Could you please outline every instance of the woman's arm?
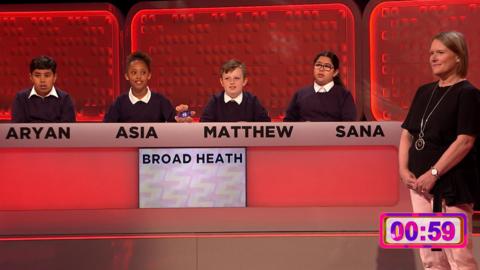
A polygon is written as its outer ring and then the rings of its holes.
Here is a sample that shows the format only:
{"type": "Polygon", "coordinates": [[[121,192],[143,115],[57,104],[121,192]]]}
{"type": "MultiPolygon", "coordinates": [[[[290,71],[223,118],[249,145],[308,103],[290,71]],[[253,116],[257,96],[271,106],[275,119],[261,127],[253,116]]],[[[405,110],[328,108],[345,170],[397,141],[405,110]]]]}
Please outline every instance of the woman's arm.
{"type": "MultiPolygon", "coordinates": [[[[475,142],[475,136],[471,135],[461,134],[457,136],[455,141],[451,144],[434,165],[433,168],[437,169],[440,177],[447,172],[452,168],[458,164],[469,152],[472,148],[475,142]]],[[[416,191],[425,193],[430,191],[433,187],[435,183],[438,179],[438,176],[433,176],[430,169],[418,178],[416,191]]]]}
{"type": "Polygon", "coordinates": [[[416,189],[416,181],[417,181],[415,176],[408,168],[409,153],[409,149],[412,143],[412,135],[406,129],[402,129],[400,140],[399,149],[399,171],[400,177],[403,183],[410,189],[416,189]]]}

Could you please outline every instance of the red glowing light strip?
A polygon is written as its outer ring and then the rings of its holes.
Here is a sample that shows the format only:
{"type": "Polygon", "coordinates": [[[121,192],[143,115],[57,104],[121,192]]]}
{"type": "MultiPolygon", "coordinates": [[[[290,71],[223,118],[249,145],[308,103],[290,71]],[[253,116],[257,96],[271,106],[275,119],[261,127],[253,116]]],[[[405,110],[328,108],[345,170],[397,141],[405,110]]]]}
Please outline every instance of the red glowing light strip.
{"type": "Polygon", "coordinates": [[[373,97],[374,97],[373,93],[375,93],[376,87],[375,83],[377,78],[376,79],[376,74],[375,72],[373,62],[374,64],[374,52],[376,52],[376,44],[374,41],[374,36],[372,32],[375,30],[373,17],[374,18],[378,8],[381,6],[377,5],[372,11],[370,15],[369,30],[369,34],[370,56],[370,64],[369,62],[370,70],[370,102],[371,112],[375,120],[379,120],[376,114],[376,104],[373,97]]]}
{"type": "MultiPolygon", "coordinates": [[[[76,13],[84,14],[86,16],[108,16],[114,18],[117,24],[115,25],[118,25],[118,21],[116,16],[112,13],[108,11],[99,10],[95,11],[95,10],[91,11],[75,10],[71,10],[69,11],[30,11],[26,12],[22,11],[4,11],[0,12],[0,16],[18,16],[29,17],[41,15],[46,14],[51,14],[55,17],[62,17],[58,15],[72,15],[76,13]]],[[[118,31],[117,27],[116,30],[118,31]]]]}

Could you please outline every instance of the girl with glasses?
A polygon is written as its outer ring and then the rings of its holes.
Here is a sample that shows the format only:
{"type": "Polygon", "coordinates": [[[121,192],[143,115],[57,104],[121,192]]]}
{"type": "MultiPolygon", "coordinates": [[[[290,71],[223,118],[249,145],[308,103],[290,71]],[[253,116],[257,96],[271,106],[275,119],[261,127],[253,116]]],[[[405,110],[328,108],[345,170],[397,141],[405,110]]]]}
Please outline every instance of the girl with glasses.
{"type": "Polygon", "coordinates": [[[314,80],[313,84],[303,87],[295,93],[288,107],[284,121],[288,122],[297,121],[352,121],[356,120],[356,110],[354,101],[352,95],[344,86],[339,75],[339,58],[333,52],[327,51],[323,51],[316,56],[313,62],[313,76],[314,80]]]}

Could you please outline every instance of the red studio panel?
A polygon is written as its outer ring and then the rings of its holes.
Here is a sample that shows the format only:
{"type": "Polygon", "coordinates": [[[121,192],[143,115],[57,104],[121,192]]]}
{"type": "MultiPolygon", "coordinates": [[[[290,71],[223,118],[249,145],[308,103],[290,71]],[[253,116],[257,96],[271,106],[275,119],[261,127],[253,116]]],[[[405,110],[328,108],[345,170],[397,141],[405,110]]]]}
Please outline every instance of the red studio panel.
{"type": "Polygon", "coordinates": [[[32,86],[28,76],[31,58],[41,55],[50,55],[57,61],[57,76],[56,86],[70,93],[74,100],[77,113],[77,121],[102,121],[105,111],[118,94],[119,84],[120,29],[118,17],[109,10],[65,10],[69,5],[48,5],[49,11],[35,11],[31,6],[27,5],[24,11],[0,11],[0,79],[2,83],[0,102],[0,120],[9,120],[11,116],[11,105],[16,93],[21,90],[32,86]],[[53,11],[65,6],[67,7],[59,11],[53,11]]]}
{"type": "Polygon", "coordinates": [[[448,1],[399,1],[383,2],[377,5],[371,13],[369,22],[370,32],[370,72],[371,88],[370,104],[373,117],[377,120],[398,120],[402,121],[405,117],[416,90],[423,84],[436,80],[433,76],[429,64],[429,51],[432,37],[439,32],[453,30],[462,32],[465,36],[468,43],[470,58],[468,79],[475,85],[480,86],[480,64],[478,60],[480,56],[480,45],[478,41],[478,25],[480,25],[480,1],[465,1],[452,0],[448,1]]]}
{"type": "Polygon", "coordinates": [[[261,147],[249,148],[247,158],[248,169],[247,200],[248,206],[270,207],[275,206],[388,206],[398,204],[399,194],[398,166],[396,161],[398,153],[395,147],[389,146],[340,146],[310,147],[261,147]]]}
{"type": "Polygon", "coordinates": [[[0,181],[0,210],[35,210],[58,209],[91,209],[138,208],[138,150],[134,148],[120,148],[116,149],[108,148],[57,148],[26,148],[24,149],[3,149],[0,153],[0,170],[2,174],[0,181]]]}
{"type": "MultiPolygon", "coordinates": [[[[399,185],[396,147],[387,146],[328,146],[326,147],[253,147],[247,149],[247,207],[276,207],[295,206],[299,207],[318,206],[389,206],[398,203],[399,185]],[[319,166],[325,169],[318,170],[319,166]]],[[[44,148],[40,149],[27,148],[23,149],[3,149],[0,153],[0,170],[2,174],[0,181],[0,211],[11,210],[96,209],[134,209],[138,207],[138,150],[134,148],[97,148],[93,149],[81,148],[44,148]]]]}
{"type": "Polygon", "coordinates": [[[131,50],[141,50],[149,53],[153,59],[153,74],[150,85],[152,89],[163,93],[176,104],[187,103],[200,114],[213,93],[222,90],[219,81],[220,66],[229,59],[236,58],[246,63],[249,80],[246,90],[256,94],[274,119],[281,119],[292,95],[297,89],[313,82],[313,59],[317,53],[323,50],[332,50],[339,56],[341,63],[341,75],[346,85],[355,97],[358,91],[355,82],[355,19],[350,8],[343,4],[329,4],[229,7],[207,8],[157,9],[141,9],[132,16],[130,27],[131,50]]]}

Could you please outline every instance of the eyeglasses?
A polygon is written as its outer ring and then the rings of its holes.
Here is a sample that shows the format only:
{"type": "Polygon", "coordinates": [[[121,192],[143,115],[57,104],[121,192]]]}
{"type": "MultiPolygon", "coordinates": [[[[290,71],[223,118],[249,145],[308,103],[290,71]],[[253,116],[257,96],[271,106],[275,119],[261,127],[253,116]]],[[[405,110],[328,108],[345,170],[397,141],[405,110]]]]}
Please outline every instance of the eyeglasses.
{"type": "Polygon", "coordinates": [[[330,71],[335,68],[330,64],[315,63],[314,68],[321,70],[330,71]]]}

